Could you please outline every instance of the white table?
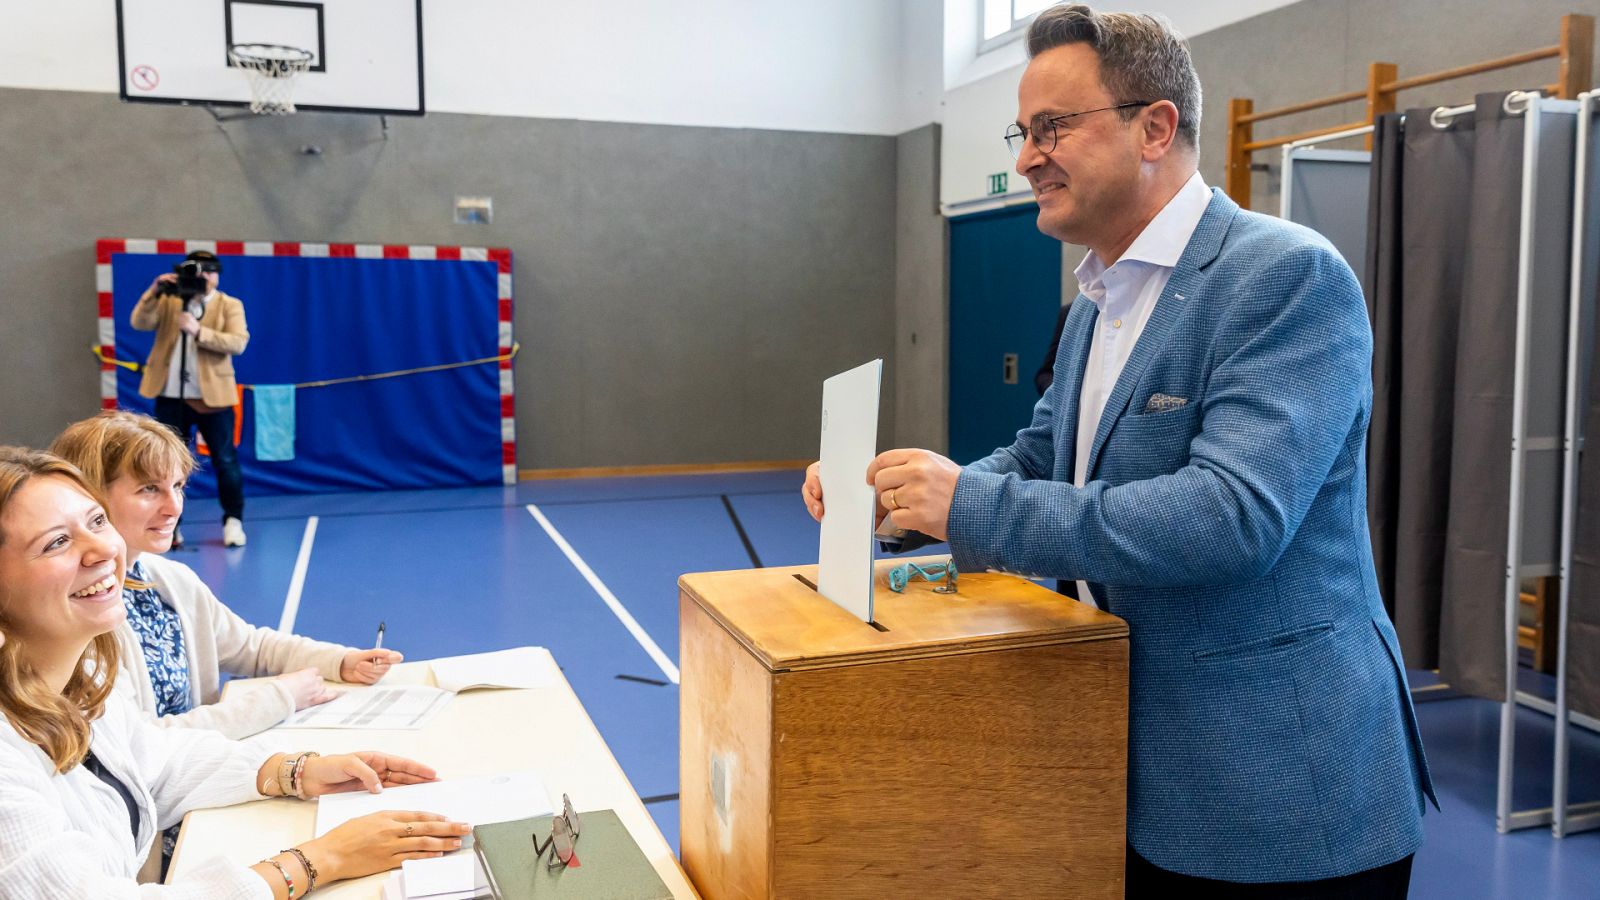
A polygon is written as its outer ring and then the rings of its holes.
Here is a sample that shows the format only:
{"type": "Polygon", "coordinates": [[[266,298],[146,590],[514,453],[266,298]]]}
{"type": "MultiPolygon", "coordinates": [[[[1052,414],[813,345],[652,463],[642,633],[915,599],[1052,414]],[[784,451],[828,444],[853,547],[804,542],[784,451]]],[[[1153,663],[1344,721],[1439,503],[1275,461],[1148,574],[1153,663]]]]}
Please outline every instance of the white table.
{"type": "MultiPolygon", "coordinates": [[[[477,690],[461,693],[423,729],[402,731],[275,728],[251,740],[277,750],[314,750],[326,754],[372,749],[406,756],[433,766],[442,777],[478,775],[510,770],[530,770],[538,772],[557,807],[564,791],[580,810],[613,808],[676,898],[698,898],[669,846],[563,676],[556,670],[556,686],[530,690],[477,690]]],[[[316,803],[281,798],[261,800],[232,807],[191,812],[185,819],[169,872],[169,880],[218,855],[248,865],[314,836],[316,803]]],[[[380,897],[385,873],[318,888],[313,896],[330,900],[380,897]]],[[[431,672],[424,661],[401,664],[383,682],[432,684],[431,672]]]]}

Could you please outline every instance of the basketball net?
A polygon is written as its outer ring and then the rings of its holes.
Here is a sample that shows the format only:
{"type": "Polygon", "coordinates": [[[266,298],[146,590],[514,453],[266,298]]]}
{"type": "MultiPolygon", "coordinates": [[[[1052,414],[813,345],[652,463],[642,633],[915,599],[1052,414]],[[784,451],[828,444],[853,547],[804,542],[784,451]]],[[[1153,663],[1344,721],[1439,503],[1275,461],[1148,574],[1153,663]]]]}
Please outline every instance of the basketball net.
{"type": "Polygon", "coordinates": [[[293,89],[296,78],[308,69],[313,57],[311,52],[300,48],[267,44],[239,44],[229,48],[229,58],[245,75],[252,94],[250,112],[260,115],[292,115],[296,110],[292,101],[293,89]]]}

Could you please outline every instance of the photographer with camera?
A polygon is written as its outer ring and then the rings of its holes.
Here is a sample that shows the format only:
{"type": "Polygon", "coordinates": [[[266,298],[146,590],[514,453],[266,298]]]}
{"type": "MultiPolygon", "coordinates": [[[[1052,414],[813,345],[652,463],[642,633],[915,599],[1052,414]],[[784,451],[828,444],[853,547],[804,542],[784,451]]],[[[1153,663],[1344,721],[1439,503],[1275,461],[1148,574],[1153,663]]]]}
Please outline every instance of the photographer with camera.
{"type": "MultiPolygon", "coordinates": [[[[192,252],[171,272],[158,276],[131,311],[133,329],[157,332],[140,384],[140,395],[155,400],[154,418],[171,428],[187,443],[196,427],[210,449],[223,515],[224,544],[231,547],[244,545],[242,475],[233,439],[237,393],[232,357],[244,352],[249,338],[243,302],[218,290],[221,266],[216,254],[204,250],[192,252]]],[[[173,546],[182,546],[179,536],[173,546]]]]}

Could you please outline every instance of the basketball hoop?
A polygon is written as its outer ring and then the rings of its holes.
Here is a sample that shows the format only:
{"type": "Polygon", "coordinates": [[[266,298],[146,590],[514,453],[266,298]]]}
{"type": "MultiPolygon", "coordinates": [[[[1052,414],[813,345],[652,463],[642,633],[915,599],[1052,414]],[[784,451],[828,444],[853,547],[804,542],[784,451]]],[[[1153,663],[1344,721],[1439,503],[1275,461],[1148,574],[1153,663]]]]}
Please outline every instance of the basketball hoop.
{"type": "Polygon", "coordinates": [[[306,49],[274,44],[236,44],[229,48],[229,58],[245,75],[252,91],[251,112],[260,115],[286,115],[296,112],[292,99],[293,85],[296,77],[308,69],[314,56],[306,49]]]}

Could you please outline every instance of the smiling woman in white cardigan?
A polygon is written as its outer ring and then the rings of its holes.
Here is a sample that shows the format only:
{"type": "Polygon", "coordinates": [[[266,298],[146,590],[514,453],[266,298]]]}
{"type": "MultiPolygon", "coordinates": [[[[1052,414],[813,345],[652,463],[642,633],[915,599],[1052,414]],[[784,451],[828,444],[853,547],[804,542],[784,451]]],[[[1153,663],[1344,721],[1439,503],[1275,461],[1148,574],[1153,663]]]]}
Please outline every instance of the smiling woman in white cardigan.
{"type": "Polygon", "coordinates": [[[402,659],[400,653],[384,649],[358,650],[251,625],[226,607],[187,565],[155,555],[169,552],[184,502],[184,485],[195,464],[185,445],[167,428],[149,417],[123,411],[108,411],[70,425],[54,442],[51,452],[80,468],[91,486],[104,497],[112,521],[127,545],[129,570],[125,594],[129,620],[117,630],[125,671],[119,688],[130,693],[144,711],[168,726],[208,728],[235,739],[250,736],[276,725],[295,711],[333,698],[324,680],[371,684],[402,659]],[[263,683],[236,686],[225,700],[220,697],[221,672],[247,677],[278,676],[263,683]]]}
{"type": "Polygon", "coordinates": [[[127,615],[121,594],[127,550],[82,475],[68,463],[47,454],[0,446],[0,713],[0,895],[11,900],[130,898],[257,900],[303,897],[319,885],[398,867],[403,860],[436,856],[459,846],[469,827],[426,812],[387,812],[364,816],[249,867],[214,858],[169,885],[138,884],[134,877],[161,828],[175,824],[191,809],[227,805],[268,796],[316,797],[328,793],[434,781],[434,770],[416,762],[371,751],[336,755],[272,754],[206,730],[160,728],[112,695],[119,659],[115,630],[127,615]]]}

